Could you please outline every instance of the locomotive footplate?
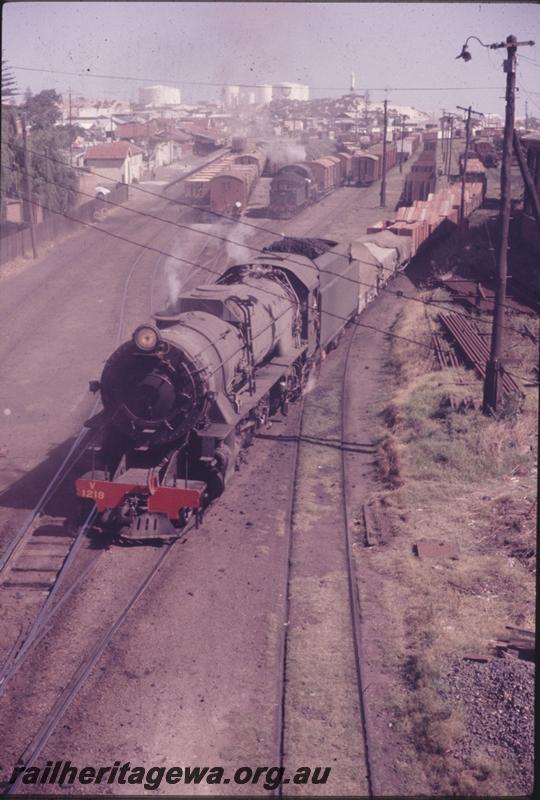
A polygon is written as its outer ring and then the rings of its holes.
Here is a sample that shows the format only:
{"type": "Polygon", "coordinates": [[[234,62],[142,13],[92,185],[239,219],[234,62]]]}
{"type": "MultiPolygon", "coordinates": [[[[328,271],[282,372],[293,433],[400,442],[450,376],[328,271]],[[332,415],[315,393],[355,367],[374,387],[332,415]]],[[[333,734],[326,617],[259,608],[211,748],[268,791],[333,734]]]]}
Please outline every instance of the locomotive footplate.
{"type": "Polygon", "coordinates": [[[130,495],[141,495],[147,497],[147,509],[149,513],[163,514],[170,520],[179,520],[184,509],[199,511],[202,507],[203,503],[202,499],[206,489],[206,484],[201,481],[179,479],[177,486],[164,486],[147,481],[148,471],[140,469],[129,469],[113,481],[92,478],[92,473],[88,473],[84,476],[76,480],[76,492],[78,497],[93,501],[99,513],[118,508],[126,499],[130,495]]]}
{"type": "Polygon", "coordinates": [[[268,393],[281,376],[287,374],[292,364],[292,360],[281,359],[281,360],[276,359],[258,370],[256,374],[256,391],[251,395],[245,391],[240,397],[240,409],[238,419],[241,419],[245,410],[253,406],[268,393]]]}

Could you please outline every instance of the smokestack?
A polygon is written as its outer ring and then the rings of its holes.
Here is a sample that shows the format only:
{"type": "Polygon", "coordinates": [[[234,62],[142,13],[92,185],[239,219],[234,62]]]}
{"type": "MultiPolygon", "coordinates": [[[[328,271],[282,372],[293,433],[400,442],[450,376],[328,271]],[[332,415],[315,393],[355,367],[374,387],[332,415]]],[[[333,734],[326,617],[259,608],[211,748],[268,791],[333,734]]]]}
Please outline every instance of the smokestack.
{"type": "Polygon", "coordinates": [[[355,72],[353,71],[351,71],[351,75],[350,88],[351,93],[353,93],[355,90],[355,72]]]}

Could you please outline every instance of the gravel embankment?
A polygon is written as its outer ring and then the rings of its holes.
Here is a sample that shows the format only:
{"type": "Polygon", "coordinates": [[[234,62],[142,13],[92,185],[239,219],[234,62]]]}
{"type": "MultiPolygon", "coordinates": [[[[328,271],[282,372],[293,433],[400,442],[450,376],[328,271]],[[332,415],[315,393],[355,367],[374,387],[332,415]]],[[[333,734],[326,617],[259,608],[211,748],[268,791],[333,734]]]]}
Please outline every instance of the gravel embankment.
{"type": "Polygon", "coordinates": [[[448,678],[448,697],[465,708],[468,719],[467,735],[455,749],[454,756],[466,760],[480,747],[495,763],[510,759],[514,764],[513,772],[518,784],[515,788],[529,794],[532,788],[534,749],[534,664],[521,660],[492,659],[487,662],[476,662],[464,660],[454,661],[451,665],[448,678]]]}

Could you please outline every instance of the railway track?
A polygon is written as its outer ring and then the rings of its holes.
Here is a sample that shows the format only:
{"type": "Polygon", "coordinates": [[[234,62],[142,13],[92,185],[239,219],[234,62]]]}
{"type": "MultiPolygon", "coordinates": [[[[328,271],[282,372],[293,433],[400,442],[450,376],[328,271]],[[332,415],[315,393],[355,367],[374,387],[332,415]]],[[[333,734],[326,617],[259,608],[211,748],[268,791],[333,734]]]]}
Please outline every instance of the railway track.
{"type": "MultiPolygon", "coordinates": [[[[95,517],[94,510],[78,529],[65,535],[70,523],[67,517],[50,518],[47,513],[49,506],[73,476],[73,470],[87,451],[92,437],[89,431],[82,429],[60,467],[3,558],[0,568],[1,592],[11,592],[10,601],[14,602],[13,591],[32,590],[38,601],[33,618],[15,641],[0,670],[0,698],[19,683],[28,683],[39,670],[39,645],[45,641],[53,623],[61,619],[60,612],[65,609],[68,601],[84,591],[105,550],[88,551],[84,544],[95,517]],[[50,556],[51,542],[58,547],[54,526],[64,531],[65,540],[56,555],[58,560],[53,564],[50,556]],[[38,536],[47,525],[47,536],[39,537],[48,543],[48,553],[36,553],[40,540],[38,536]],[[34,559],[31,566],[27,566],[29,551],[34,559]],[[82,552],[86,552],[86,557],[80,558],[82,552]],[[20,580],[22,573],[27,579],[20,580]],[[28,580],[28,574],[35,580],[28,580]],[[49,559],[46,563],[42,555],[49,559]]],[[[149,564],[142,564],[142,576],[125,601],[116,604],[121,610],[99,633],[91,649],[83,655],[76,671],[63,677],[58,686],[58,693],[49,699],[52,706],[20,758],[26,761],[37,758],[63,715],[86,681],[95,665],[134,604],[147,588],[177,540],[172,540],[168,548],[149,564]]],[[[135,259],[125,280],[120,303],[115,346],[119,345],[125,333],[126,313],[130,288],[138,267],[146,251],[142,250],[135,259]]],[[[149,314],[154,310],[156,280],[164,259],[158,259],[149,273],[149,314]]],[[[163,231],[157,230],[146,241],[147,245],[161,235],[163,231]]],[[[211,247],[206,242],[201,249],[201,258],[211,247]]],[[[182,539],[194,525],[190,523],[182,531],[182,539]]],[[[169,204],[170,214],[177,215],[175,205],[169,204]]],[[[101,405],[97,402],[90,413],[95,414],[101,405]]],[[[8,794],[16,790],[16,784],[8,787],[8,794]]],[[[213,264],[219,254],[209,255],[213,264]]],[[[193,278],[191,272],[185,280],[193,278]]]]}
{"type": "MultiPolygon", "coordinates": [[[[69,513],[58,515],[53,509],[60,495],[67,494],[69,507],[75,470],[93,443],[93,432],[86,428],[81,428],[65,457],[21,527],[0,557],[0,596],[5,609],[14,604],[21,606],[21,592],[32,620],[23,622],[19,635],[12,645],[0,669],[0,696],[5,690],[9,679],[13,676],[32,647],[41,639],[52,620],[66,601],[89,574],[102,551],[95,551],[90,562],[83,565],[81,574],[75,577],[71,567],[82,550],[95,515],[91,514],[80,526],[74,526],[69,513]]],[[[125,279],[120,301],[114,347],[118,347],[124,335],[128,297],[131,285],[146,251],[141,248],[125,279]]],[[[153,288],[161,262],[159,258],[151,274],[148,314],[153,310],[154,295],[153,288]]],[[[157,229],[144,242],[148,245],[162,235],[162,229],[157,229]]],[[[97,400],[88,416],[96,414],[101,406],[97,400]]],[[[169,205],[171,218],[177,213],[175,207],[169,205]]]]}
{"type": "MultiPolygon", "coordinates": [[[[87,681],[97,663],[115,635],[125,621],[130,611],[144,593],[172,551],[178,539],[174,539],[160,552],[148,561],[147,550],[135,568],[123,582],[124,596],[115,600],[114,612],[105,626],[97,626],[93,642],[84,641],[83,651],[76,660],[77,666],[73,669],[69,668],[65,675],[59,668],[54,695],[49,695],[49,707],[39,720],[29,742],[19,756],[18,763],[31,764],[37,763],[40,756],[59,723],[87,681]]],[[[4,794],[9,795],[17,792],[21,782],[19,777],[13,784],[4,784],[4,794]]],[[[182,539],[196,525],[193,519],[182,531],[182,539]]],[[[29,670],[33,676],[36,668],[30,665],[29,670]]],[[[43,630],[36,640],[37,644],[43,637],[43,630]]],[[[39,654],[35,654],[35,658],[39,658],[39,654]]],[[[66,667],[64,661],[61,666],[66,667]]],[[[77,587],[81,584],[79,580],[77,587]]]]}
{"type": "MultiPolygon", "coordinates": [[[[331,777],[332,793],[368,796],[375,795],[374,769],[371,762],[362,670],[361,612],[356,582],[355,552],[362,538],[353,531],[349,497],[347,458],[373,453],[373,445],[347,441],[348,386],[349,358],[357,327],[345,331],[343,346],[330,356],[325,365],[325,391],[318,387],[305,397],[297,433],[286,527],[287,542],[286,586],[279,660],[275,745],[279,765],[290,775],[296,765],[310,762],[332,766],[339,762],[339,774],[331,777]]],[[[289,796],[292,788],[280,786],[276,794],[289,796]]],[[[314,786],[312,791],[318,795],[322,791],[314,786]]]]}

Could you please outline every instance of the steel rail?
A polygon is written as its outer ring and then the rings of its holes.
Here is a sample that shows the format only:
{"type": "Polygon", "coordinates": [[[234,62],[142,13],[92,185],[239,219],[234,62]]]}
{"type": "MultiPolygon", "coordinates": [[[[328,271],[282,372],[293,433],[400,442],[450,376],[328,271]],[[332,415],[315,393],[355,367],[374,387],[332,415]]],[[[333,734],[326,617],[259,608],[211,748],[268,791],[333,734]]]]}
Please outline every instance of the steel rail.
{"type": "MultiPolygon", "coordinates": [[[[35,520],[43,511],[45,507],[68,474],[85,452],[92,432],[83,427],[77,435],[68,453],[52,478],[25,522],[16,536],[0,557],[0,576],[4,571],[10,562],[20,550],[29,531],[35,520]],[[69,463],[74,455],[75,461],[69,463]]],[[[131,267],[125,282],[121,301],[116,340],[116,346],[120,341],[124,320],[128,289],[136,268],[146,251],[141,250],[131,267]]],[[[99,409],[99,402],[97,400],[90,413],[92,417],[99,409]]],[[[146,244],[154,240],[162,231],[158,231],[149,237],[146,244]]],[[[168,202],[164,197],[162,202],[168,202]]]]}
{"type": "MultiPolygon", "coordinates": [[[[443,315],[439,314],[441,321],[454,338],[465,355],[481,375],[481,377],[485,377],[486,371],[486,367],[489,357],[489,348],[471,322],[463,320],[452,314],[443,315]]],[[[507,372],[504,372],[502,384],[504,389],[507,393],[516,392],[522,393],[519,386],[507,372]]]]}
{"type": "Polygon", "coordinates": [[[17,642],[4,663],[0,672],[0,697],[4,694],[9,679],[15,675],[22,664],[25,657],[31,650],[43,637],[50,622],[67,600],[95,567],[102,552],[96,557],[68,588],[57,603],[53,606],[53,601],[64,581],[67,573],[82,545],[84,538],[96,515],[95,509],[93,509],[79,530],[72,546],[60,569],[56,580],[40,608],[38,614],[30,624],[22,640],[17,642]]]}
{"type": "MultiPolygon", "coordinates": [[[[94,568],[100,557],[95,558],[67,589],[58,602],[52,607],[53,601],[66,580],[69,569],[80,549],[87,533],[96,516],[95,507],[78,531],[57,575],[54,583],[50,589],[36,616],[27,629],[24,635],[16,641],[0,671],[0,697],[5,691],[9,680],[17,673],[23,662],[25,657],[43,637],[54,617],[94,568]]],[[[29,518],[0,561],[0,574],[6,569],[11,561],[20,551],[35,520],[44,510],[47,504],[86,451],[93,435],[92,431],[82,428],[70,450],[36,505],[29,518]]],[[[128,290],[136,269],[146,251],[141,250],[131,267],[124,284],[119,313],[116,341],[116,347],[120,342],[125,316],[128,290]]],[[[99,410],[100,402],[97,399],[89,415],[93,416],[99,410]]],[[[147,241],[152,241],[160,235],[160,230],[151,235],[147,241]]]]}
{"type": "MultiPolygon", "coordinates": [[[[341,402],[341,426],[340,437],[342,494],[343,506],[343,530],[346,548],[347,577],[349,604],[351,619],[351,634],[355,666],[360,718],[360,731],[363,745],[369,798],[375,797],[373,769],[369,746],[369,737],[363,685],[360,628],[360,608],[358,594],[355,587],[354,569],[349,522],[349,512],[347,500],[346,459],[345,441],[346,385],[350,354],[358,327],[355,325],[345,351],[343,364],[341,402]]],[[[289,594],[294,546],[294,516],[298,482],[299,459],[304,419],[305,405],[303,400],[296,434],[290,486],[287,504],[286,528],[287,532],[287,558],[284,581],[285,591],[280,648],[278,662],[281,666],[278,687],[278,698],[275,725],[277,760],[279,767],[284,768],[285,756],[286,713],[287,695],[287,660],[290,632],[289,626],[290,598],[289,594]]],[[[284,788],[282,784],[273,791],[273,795],[280,798],[284,797],[284,788]]]]}
{"type": "Polygon", "coordinates": [[[0,575],[6,570],[10,562],[20,550],[26,536],[33,524],[37,516],[42,513],[46,505],[59,487],[71,468],[75,465],[84,451],[79,449],[86,439],[90,438],[91,432],[86,429],[82,428],[64,459],[39,499],[34,508],[16,536],[5,550],[0,559],[0,575]],[[74,455],[74,461],[70,461],[74,455]]]}
{"type": "Polygon", "coordinates": [[[354,326],[350,337],[345,355],[342,377],[341,394],[341,448],[341,467],[343,526],[347,567],[347,575],[354,655],[362,736],[364,747],[364,756],[369,797],[374,798],[377,794],[373,766],[370,749],[370,729],[367,716],[362,661],[362,655],[361,604],[356,579],[349,519],[348,489],[346,455],[344,444],[347,440],[346,429],[347,402],[348,398],[347,390],[349,370],[349,361],[354,341],[358,330],[358,326],[354,326]]]}
{"type": "MultiPolygon", "coordinates": [[[[278,662],[280,666],[280,679],[278,680],[275,725],[275,733],[277,764],[280,768],[284,767],[285,752],[284,751],[287,671],[287,661],[289,634],[290,595],[290,585],[293,545],[293,521],[298,473],[300,446],[303,424],[305,404],[305,397],[302,397],[297,428],[295,435],[295,444],[287,504],[286,526],[287,540],[287,556],[284,580],[284,599],[282,623],[282,635],[280,639],[278,662]]],[[[271,792],[276,797],[283,797],[283,788],[282,784],[271,792]]]]}
{"type": "MultiPolygon", "coordinates": [[[[107,628],[102,636],[76,670],[71,680],[61,693],[30,743],[19,758],[18,763],[34,764],[38,759],[54,730],[58,722],[63,716],[88,678],[91,672],[115,634],[119,629],[133,607],[146,590],[161,567],[172,551],[179,537],[171,542],[163,553],[157,558],[151,569],[130,595],[127,602],[118,616],[107,628]]],[[[17,778],[5,792],[6,796],[14,793],[21,781],[22,776],[20,773],[17,778]]],[[[182,531],[182,538],[196,526],[193,519],[182,531]]]]}

